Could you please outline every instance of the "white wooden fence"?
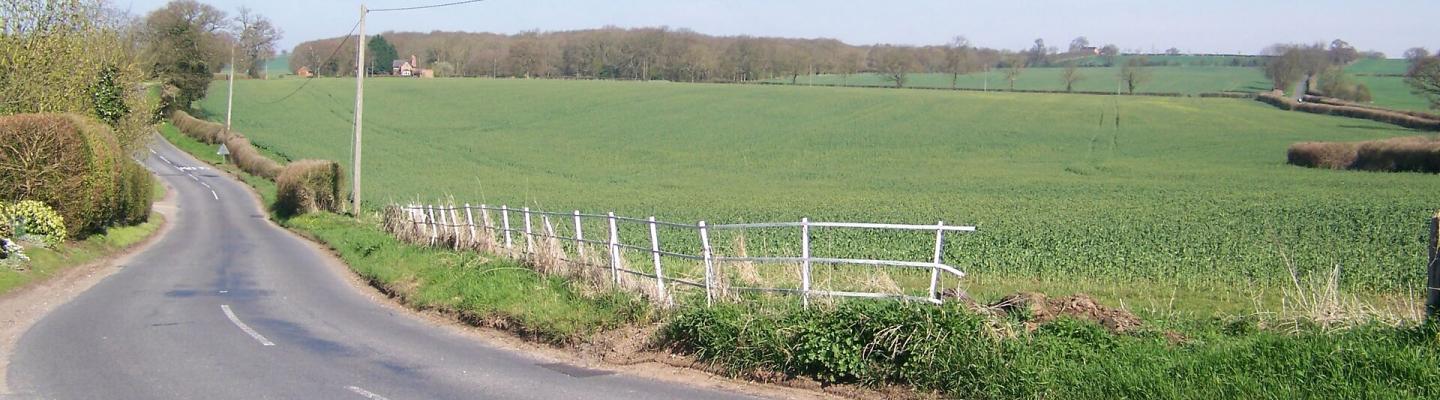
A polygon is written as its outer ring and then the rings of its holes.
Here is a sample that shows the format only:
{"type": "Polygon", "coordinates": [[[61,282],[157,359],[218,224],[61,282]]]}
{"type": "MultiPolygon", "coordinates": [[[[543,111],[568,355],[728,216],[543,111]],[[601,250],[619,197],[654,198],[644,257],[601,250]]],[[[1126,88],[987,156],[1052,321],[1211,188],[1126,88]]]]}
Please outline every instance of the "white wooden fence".
{"type": "MultiPolygon", "coordinates": [[[[567,244],[570,249],[560,251],[565,262],[608,270],[610,282],[619,286],[622,274],[650,279],[662,301],[669,301],[669,291],[678,286],[705,290],[707,304],[714,302],[719,291],[764,292],[800,295],[807,306],[813,296],[892,298],[938,304],[942,302],[941,287],[942,275],[960,279],[966,273],[942,260],[948,233],[974,232],[976,227],[947,225],[942,221],[932,225],[920,225],[810,221],[807,217],[798,222],[756,223],[709,225],[704,221],[691,224],[618,216],[611,212],[603,215],[578,212],[563,213],[485,205],[473,206],[407,204],[396,207],[404,221],[398,221],[427,244],[459,247],[474,246],[487,239],[501,252],[524,258],[539,255],[542,240],[567,244]],[[934,232],[933,251],[928,261],[829,257],[812,254],[812,233],[813,229],[836,229],[901,232],[934,232]],[[813,287],[812,269],[817,265],[846,265],[880,269],[890,268],[929,271],[928,286],[924,296],[866,291],[824,290],[813,287]],[[722,231],[773,230],[793,230],[800,243],[799,256],[718,255],[712,246],[712,232],[722,231]],[[755,287],[718,287],[717,263],[758,263],[770,265],[795,265],[799,267],[799,288],[789,288],[772,285],[755,287]],[[660,229],[693,236],[699,246],[684,246],[662,243],[660,229]],[[630,269],[624,255],[626,251],[647,253],[651,269],[645,271],[630,269]],[[673,260],[667,267],[666,258],[687,261],[703,268],[699,276],[687,277],[671,273],[679,269],[673,260]],[[621,227],[626,225],[643,227],[649,238],[636,243],[622,240],[621,227]],[[605,227],[609,230],[599,238],[586,236],[585,226],[588,220],[592,228],[605,227]],[[569,227],[552,223],[552,219],[560,221],[569,220],[569,227]],[[595,249],[604,249],[604,257],[597,257],[595,249]],[[604,259],[603,265],[590,261],[604,259]],[[516,216],[523,225],[517,226],[516,216]]],[[[387,221],[387,226],[395,226],[397,221],[387,221]]]]}

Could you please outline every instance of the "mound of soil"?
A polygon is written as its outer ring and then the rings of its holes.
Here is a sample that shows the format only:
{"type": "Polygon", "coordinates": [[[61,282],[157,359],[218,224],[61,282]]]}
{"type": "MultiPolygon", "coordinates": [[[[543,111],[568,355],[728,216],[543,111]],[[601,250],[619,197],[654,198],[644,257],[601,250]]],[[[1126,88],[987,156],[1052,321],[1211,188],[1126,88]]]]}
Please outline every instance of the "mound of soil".
{"type": "Polygon", "coordinates": [[[1128,332],[1140,326],[1142,321],[1132,313],[1123,309],[1108,307],[1100,304],[1087,295],[1081,294],[1057,298],[1049,298],[1043,294],[1030,292],[1023,292],[1005,296],[998,301],[989,305],[990,309],[995,310],[1007,315],[1018,312],[1028,316],[1026,320],[1027,328],[1033,329],[1042,324],[1064,317],[1068,317],[1096,322],[1113,333],[1121,333],[1128,332]]]}

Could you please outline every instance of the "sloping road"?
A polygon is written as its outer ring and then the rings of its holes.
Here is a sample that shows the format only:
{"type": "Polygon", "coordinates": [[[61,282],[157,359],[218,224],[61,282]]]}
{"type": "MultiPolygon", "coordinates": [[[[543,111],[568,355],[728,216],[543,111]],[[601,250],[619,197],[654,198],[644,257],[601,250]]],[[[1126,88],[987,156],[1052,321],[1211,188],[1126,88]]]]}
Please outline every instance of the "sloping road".
{"type": "Polygon", "coordinates": [[[268,222],[243,184],[198,162],[160,139],[146,164],[176,189],[180,210],[170,232],[112,276],[44,317],[20,338],[8,375],[13,398],[102,399],[667,399],[740,398],[737,395],[557,364],[487,345],[372,302],[326,264],[326,256],[268,222]]]}

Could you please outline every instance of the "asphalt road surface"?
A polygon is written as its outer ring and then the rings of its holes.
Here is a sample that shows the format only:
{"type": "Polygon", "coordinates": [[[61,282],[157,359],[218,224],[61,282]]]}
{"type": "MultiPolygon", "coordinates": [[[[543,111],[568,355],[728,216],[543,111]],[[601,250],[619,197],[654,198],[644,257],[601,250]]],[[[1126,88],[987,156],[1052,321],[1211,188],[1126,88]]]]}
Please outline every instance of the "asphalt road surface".
{"type": "Polygon", "coordinates": [[[740,395],[558,364],[491,346],[374,303],[325,263],[325,255],[267,222],[243,184],[197,161],[159,139],[145,164],[175,188],[180,210],[169,233],[113,275],[41,319],[19,339],[7,378],[14,398],[83,399],[669,399],[741,398],[740,395]]]}

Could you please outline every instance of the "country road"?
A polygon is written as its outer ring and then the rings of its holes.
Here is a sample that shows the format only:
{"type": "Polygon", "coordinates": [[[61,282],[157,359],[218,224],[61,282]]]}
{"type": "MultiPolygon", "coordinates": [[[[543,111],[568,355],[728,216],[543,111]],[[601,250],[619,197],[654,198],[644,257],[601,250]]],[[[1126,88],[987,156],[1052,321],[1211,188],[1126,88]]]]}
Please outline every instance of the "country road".
{"type": "Polygon", "coordinates": [[[666,399],[744,398],[736,394],[561,364],[494,346],[377,303],[349,283],[320,251],[267,221],[246,186],[223,173],[212,170],[160,139],[145,164],[173,186],[180,209],[169,232],[119,271],[44,317],[20,338],[7,375],[12,398],[81,399],[666,399]]]}

